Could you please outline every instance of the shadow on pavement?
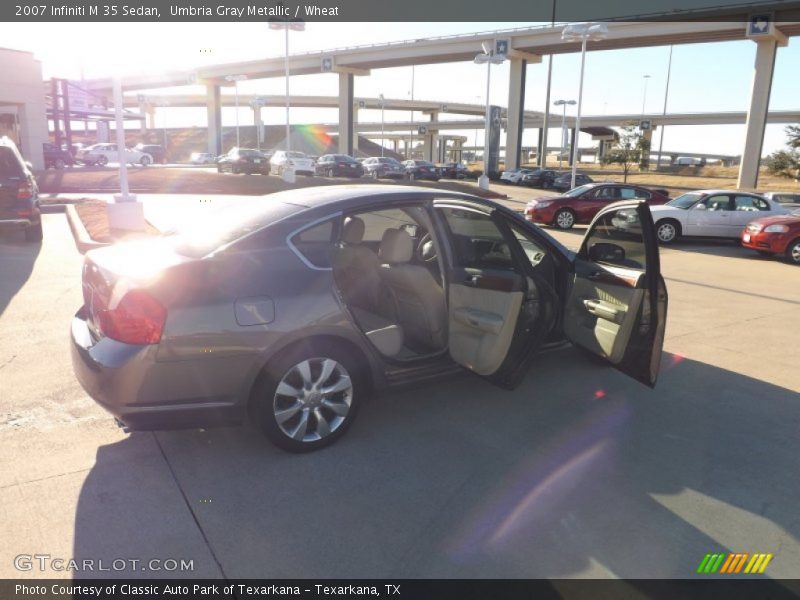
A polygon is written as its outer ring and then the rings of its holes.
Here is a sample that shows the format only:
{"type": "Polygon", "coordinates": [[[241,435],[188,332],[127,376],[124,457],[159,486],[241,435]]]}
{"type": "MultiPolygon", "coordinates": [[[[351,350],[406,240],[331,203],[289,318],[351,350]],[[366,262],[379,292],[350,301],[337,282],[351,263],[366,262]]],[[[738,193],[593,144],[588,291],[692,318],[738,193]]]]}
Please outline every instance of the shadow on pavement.
{"type": "Polygon", "coordinates": [[[19,231],[0,232],[0,288],[0,315],[2,315],[11,300],[19,291],[31,275],[33,267],[42,248],[42,242],[25,242],[24,232],[19,231]]]}
{"type": "Polygon", "coordinates": [[[711,552],[771,552],[776,555],[767,573],[774,577],[797,577],[800,481],[797,477],[797,432],[800,428],[800,396],[793,391],[675,355],[666,355],[658,388],[652,392],[615,371],[585,359],[572,348],[541,356],[520,389],[503,393],[477,377],[465,376],[412,392],[394,393],[366,404],[349,434],[329,449],[306,455],[291,455],[275,449],[251,427],[140,434],[98,449],[97,462],[82,487],[75,522],[74,557],[204,557],[200,575],[214,576],[217,561],[226,577],[558,578],[563,577],[691,578],[704,555],[711,552]],[[200,550],[206,539],[216,559],[200,550]]]}

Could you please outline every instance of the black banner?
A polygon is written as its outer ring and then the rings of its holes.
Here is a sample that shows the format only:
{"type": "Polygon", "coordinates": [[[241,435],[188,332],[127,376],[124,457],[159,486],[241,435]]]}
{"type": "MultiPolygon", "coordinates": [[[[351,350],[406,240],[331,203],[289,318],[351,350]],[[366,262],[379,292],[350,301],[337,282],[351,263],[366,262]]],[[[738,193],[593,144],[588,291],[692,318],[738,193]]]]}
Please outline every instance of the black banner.
{"type": "Polygon", "coordinates": [[[800,597],[800,580],[738,579],[725,578],[682,580],[347,580],[114,580],[0,580],[0,597],[4,600],[83,600],[87,599],[120,600],[149,600],[169,598],[177,600],[238,600],[262,598],[315,600],[334,598],[357,600],[387,598],[407,600],[427,599],[446,600],[538,600],[583,598],[616,600],[624,598],[735,600],[740,598],[781,600],[800,597]]]}
{"type": "Polygon", "coordinates": [[[509,21],[550,23],[595,20],[690,20],[745,21],[751,13],[774,14],[776,21],[800,20],[800,2],[793,0],[774,0],[746,3],[736,0],[600,0],[589,2],[582,0],[504,0],[500,3],[477,0],[404,0],[400,2],[380,2],[372,0],[48,0],[11,0],[0,3],[0,21],[36,22],[258,22],[272,19],[329,22],[487,22],[509,21]]]}

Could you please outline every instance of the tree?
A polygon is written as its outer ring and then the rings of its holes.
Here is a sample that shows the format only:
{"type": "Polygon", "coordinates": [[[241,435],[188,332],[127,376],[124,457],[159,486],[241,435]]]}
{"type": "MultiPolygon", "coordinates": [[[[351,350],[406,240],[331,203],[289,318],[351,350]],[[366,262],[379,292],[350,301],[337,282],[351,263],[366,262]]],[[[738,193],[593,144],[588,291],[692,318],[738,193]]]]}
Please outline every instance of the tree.
{"type": "Polygon", "coordinates": [[[789,125],[785,130],[788,137],[787,142],[789,150],[779,150],[768,156],[764,161],[770,173],[782,176],[796,179],[800,179],[800,151],[796,150],[800,148],[800,125],[789,125]]]}
{"type": "Polygon", "coordinates": [[[649,156],[650,148],[650,142],[633,123],[623,126],[619,136],[615,143],[606,153],[602,159],[602,164],[618,164],[622,167],[624,178],[624,182],[626,182],[630,169],[635,165],[643,166],[649,156]]]}

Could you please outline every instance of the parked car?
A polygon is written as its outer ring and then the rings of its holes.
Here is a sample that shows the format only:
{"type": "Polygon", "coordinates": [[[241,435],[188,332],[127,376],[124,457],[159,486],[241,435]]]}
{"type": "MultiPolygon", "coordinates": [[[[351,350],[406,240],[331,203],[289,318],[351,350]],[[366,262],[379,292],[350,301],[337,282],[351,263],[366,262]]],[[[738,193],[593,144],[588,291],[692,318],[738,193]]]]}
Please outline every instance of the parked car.
{"type": "Polygon", "coordinates": [[[453,179],[465,179],[469,177],[470,170],[463,163],[449,162],[439,167],[439,173],[442,178],[453,179]]]}
{"type": "Polygon", "coordinates": [[[13,141],[7,137],[0,137],[0,230],[24,230],[26,241],[33,242],[41,241],[43,236],[41,217],[37,185],[29,163],[24,160],[13,141]]]}
{"type": "Polygon", "coordinates": [[[503,171],[500,176],[500,181],[503,181],[514,184],[519,184],[524,176],[532,173],[535,169],[525,168],[518,168],[516,169],[503,171]]]}
{"type": "Polygon", "coordinates": [[[154,162],[161,164],[167,164],[167,151],[163,146],[154,144],[144,144],[140,143],[135,146],[135,150],[148,154],[152,157],[154,162]]]}
{"type": "Polygon", "coordinates": [[[270,162],[266,156],[257,150],[245,148],[234,147],[226,154],[217,160],[217,173],[229,172],[233,174],[255,174],[270,175],[270,162]]]}
{"type": "Polygon", "coordinates": [[[691,157],[687,157],[677,157],[674,164],[678,166],[705,166],[706,161],[702,158],[691,157]]]}
{"type": "Polygon", "coordinates": [[[348,155],[342,154],[328,154],[320,157],[317,161],[315,167],[315,174],[330,177],[341,177],[360,178],[364,173],[364,168],[356,159],[348,155]]]}
{"type": "Polygon", "coordinates": [[[641,199],[652,205],[665,204],[670,198],[639,186],[611,183],[591,183],[573,189],[560,196],[549,196],[531,200],[527,205],[525,211],[526,219],[533,222],[554,226],[565,230],[570,229],[576,224],[589,224],[600,210],[609,204],[621,200],[641,199]]]}
{"type": "Polygon", "coordinates": [[[796,192],[767,192],[760,195],[770,200],[781,203],[790,204],[800,204],[800,193],[796,192]]]}
{"type": "Polygon", "coordinates": [[[551,187],[556,190],[563,191],[567,191],[574,187],[582,186],[589,183],[593,183],[593,179],[587,175],[582,173],[576,173],[575,186],[572,186],[571,179],[571,173],[567,172],[560,175],[554,179],[551,187]]]}
{"type": "Polygon", "coordinates": [[[742,246],[756,251],[763,256],[783,256],[790,262],[796,265],[800,265],[800,214],[789,214],[760,218],[750,222],[742,229],[741,238],[742,246]]]}
{"type": "Polygon", "coordinates": [[[302,152],[296,151],[288,151],[279,150],[274,152],[270,160],[271,170],[278,175],[283,175],[284,171],[290,166],[296,174],[314,175],[315,169],[315,162],[302,152]]]}
{"type": "Polygon", "coordinates": [[[284,191],[226,206],[221,216],[214,213],[171,236],[110,246],[87,252],[82,272],[83,304],[71,323],[71,353],[75,375],[87,393],[132,430],[238,423],[250,415],[275,445],[298,453],[323,447],[346,433],[366,396],[396,384],[420,383],[465,368],[506,389],[518,385],[539,348],[566,339],[648,386],[656,385],[667,311],[667,291],[659,270],[658,249],[648,205],[634,200],[605,207],[592,224],[577,255],[509,209],[479,197],[441,190],[376,185],[322,186],[284,191]],[[626,228],[614,228],[611,222],[624,215],[626,228]]]}
{"type": "Polygon", "coordinates": [[[553,187],[554,180],[562,175],[562,173],[551,169],[536,169],[526,174],[522,178],[520,182],[523,185],[531,187],[536,187],[546,189],[553,187]]]}
{"type": "Polygon", "coordinates": [[[195,164],[214,164],[217,160],[215,156],[211,153],[199,152],[195,152],[190,155],[190,163],[195,164]]]}
{"type": "Polygon", "coordinates": [[[125,162],[132,165],[139,164],[143,166],[147,166],[153,163],[153,157],[146,153],[133,149],[125,148],[121,158],[116,144],[104,143],[100,143],[81,149],[77,156],[77,160],[88,166],[104,166],[111,162],[118,163],[122,157],[125,162]]]}
{"type": "Polygon", "coordinates": [[[405,174],[403,166],[400,162],[393,158],[389,157],[370,157],[361,162],[365,175],[375,179],[382,178],[403,178],[405,174]]]}
{"type": "Polygon", "coordinates": [[[411,180],[424,180],[439,181],[439,172],[436,166],[432,163],[428,161],[412,159],[402,162],[405,173],[405,178],[411,180]]]}
{"type": "Polygon", "coordinates": [[[65,167],[74,165],[74,158],[70,152],[60,148],[56,145],[51,143],[43,143],[43,151],[45,168],[64,169],[65,167]]]}
{"type": "Polygon", "coordinates": [[[672,243],[682,237],[718,237],[738,240],[745,226],[756,217],[765,217],[789,213],[788,209],[779,203],[756,194],[732,190],[700,190],[684,194],[662,206],[651,208],[659,242],[666,244],[672,243]]]}

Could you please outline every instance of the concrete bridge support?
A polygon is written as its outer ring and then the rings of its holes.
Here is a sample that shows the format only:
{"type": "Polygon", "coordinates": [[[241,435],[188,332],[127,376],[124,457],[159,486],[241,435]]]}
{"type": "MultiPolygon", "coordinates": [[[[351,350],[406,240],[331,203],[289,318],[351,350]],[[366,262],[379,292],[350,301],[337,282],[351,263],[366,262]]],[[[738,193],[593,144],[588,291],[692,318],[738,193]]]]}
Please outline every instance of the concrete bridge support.
{"type": "Polygon", "coordinates": [[[354,149],[354,99],[353,95],[354,91],[354,75],[351,73],[339,73],[339,132],[338,136],[339,144],[339,153],[350,155],[352,156],[354,149]]]}
{"type": "Polygon", "coordinates": [[[219,85],[211,84],[206,85],[207,112],[208,134],[208,152],[213,155],[217,156],[222,153],[221,137],[222,129],[221,106],[221,93],[219,85]]]}
{"type": "Polygon", "coordinates": [[[521,148],[523,129],[525,97],[525,85],[527,61],[523,59],[517,59],[511,58],[510,65],[506,140],[505,153],[505,169],[517,169],[521,163],[521,148]]]}

